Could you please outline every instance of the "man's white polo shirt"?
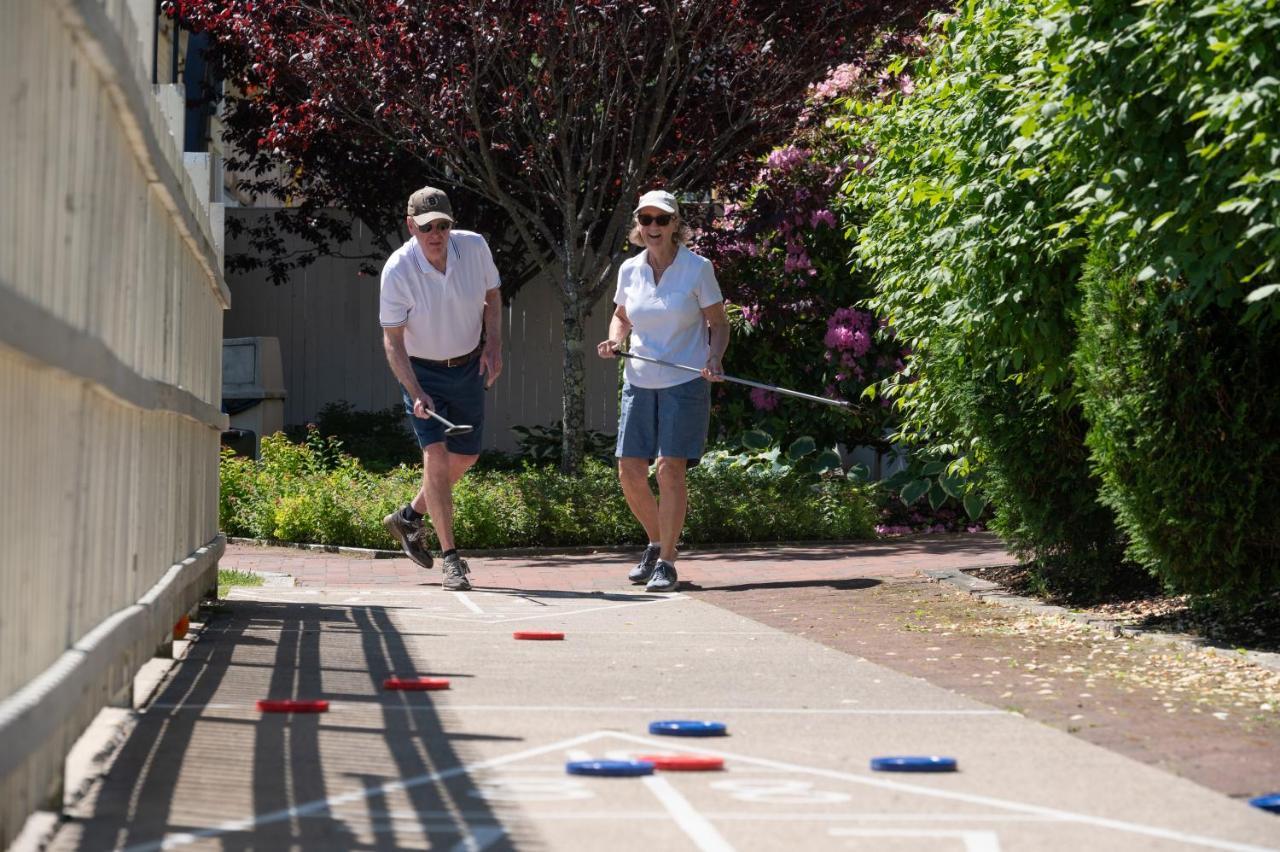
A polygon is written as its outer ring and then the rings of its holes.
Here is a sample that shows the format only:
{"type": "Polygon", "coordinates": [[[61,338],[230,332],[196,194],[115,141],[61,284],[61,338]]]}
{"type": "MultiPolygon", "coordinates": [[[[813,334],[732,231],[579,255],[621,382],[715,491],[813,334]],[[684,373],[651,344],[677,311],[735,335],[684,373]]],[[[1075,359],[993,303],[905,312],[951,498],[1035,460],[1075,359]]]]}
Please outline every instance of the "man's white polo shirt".
{"type": "Polygon", "coordinates": [[[499,275],[486,241],[478,233],[454,229],[449,235],[446,273],[442,274],[427,260],[416,239],[412,237],[386,261],[381,276],[380,323],[383,327],[405,327],[405,345],[409,356],[443,361],[469,353],[478,345],[483,325],[483,312],[486,293],[500,286],[499,275]]]}

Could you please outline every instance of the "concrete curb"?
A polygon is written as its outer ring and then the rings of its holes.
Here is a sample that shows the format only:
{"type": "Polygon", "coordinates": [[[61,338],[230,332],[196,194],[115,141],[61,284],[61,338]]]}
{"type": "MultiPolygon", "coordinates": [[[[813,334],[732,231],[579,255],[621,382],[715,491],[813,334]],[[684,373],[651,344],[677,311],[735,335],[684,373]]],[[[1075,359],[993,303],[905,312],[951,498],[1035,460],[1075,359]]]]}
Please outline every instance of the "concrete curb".
{"type": "MultiPolygon", "coordinates": [[[[1280,653],[1263,652],[1240,649],[1191,635],[1143,629],[1122,623],[1119,619],[1091,616],[1034,599],[1015,595],[996,583],[971,576],[958,569],[923,570],[924,575],[933,581],[950,585],[983,601],[1021,610],[1039,616],[1062,619],[1087,626],[1110,636],[1147,639],[1180,650],[1206,652],[1244,660],[1269,670],[1280,671],[1280,653]]],[[[983,567],[1010,567],[1016,563],[983,567]]]]}

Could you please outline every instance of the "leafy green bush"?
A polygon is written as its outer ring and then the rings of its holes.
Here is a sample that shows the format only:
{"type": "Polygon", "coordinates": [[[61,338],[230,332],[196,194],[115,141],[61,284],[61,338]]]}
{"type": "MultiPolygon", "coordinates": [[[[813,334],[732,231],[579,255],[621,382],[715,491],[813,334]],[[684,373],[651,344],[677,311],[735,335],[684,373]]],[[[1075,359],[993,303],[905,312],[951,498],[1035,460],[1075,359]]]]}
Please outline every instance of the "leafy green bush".
{"type": "Polygon", "coordinates": [[[1071,601],[1088,601],[1147,588],[1150,580],[1144,571],[1124,559],[1124,541],[1111,511],[1099,501],[1099,480],[1092,472],[1084,439],[1086,425],[1079,406],[1063,407],[1049,395],[1030,386],[990,380],[972,383],[972,409],[969,416],[983,420],[982,437],[987,448],[984,487],[995,509],[991,524],[1014,554],[1027,561],[1037,585],[1047,592],[1071,601]]]}
{"type": "MultiPolygon", "coordinates": [[[[1272,0],[1064,0],[971,0],[937,23],[928,59],[914,65],[914,94],[853,104],[841,123],[850,159],[875,156],[865,175],[850,175],[843,189],[847,211],[872,210],[858,234],[857,261],[876,276],[875,312],[886,316],[911,353],[904,371],[880,384],[905,419],[898,439],[955,448],[955,456],[980,469],[997,510],[993,526],[1053,584],[1086,596],[1137,580],[1132,563],[1122,559],[1125,532],[1134,539],[1129,552],[1164,578],[1195,589],[1213,586],[1225,570],[1203,558],[1174,567],[1172,542],[1199,534],[1219,547],[1266,547],[1272,533],[1243,527],[1271,509],[1264,498],[1248,504],[1201,493],[1199,511],[1177,520],[1174,481],[1205,488],[1204,478],[1119,445],[1147,446],[1176,434],[1211,455],[1197,460],[1204,469],[1235,473],[1243,464],[1235,448],[1190,439],[1189,423],[1206,434],[1252,436],[1280,432],[1272,408],[1242,399],[1266,387],[1234,373],[1266,352],[1259,335],[1280,321],[1280,169],[1280,18],[1272,0]],[[1099,361],[1099,352],[1154,346],[1154,333],[1122,327],[1121,301],[1099,297],[1088,310],[1092,349],[1078,353],[1084,258],[1097,239],[1106,243],[1117,267],[1132,270],[1128,287],[1155,279],[1174,283],[1126,297],[1145,301],[1143,313],[1166,324],[1164,344],[1192,361],[1187,379],[1220,398],[1193,413],[1194,384],[1168,404],[1141,394],[1117,363],[1099,361]],[[1242,323],[1237,351],[1228,342],[1231,322],[1242,323]],[[1149,495],[1169,497],[1161,515],[1149,495]],[[1256,422],[1248,427],[1239,418],[1246,407],[1256,422]],[[1107,421],[1091,431],[1085,414],[1107,421]],[[1117,389],[1112,401],[1092,385],[1117,389]],[[1114,526],[1112,507],[1121,514],[1123,533],[1114,526]],[[1183,525],[1180,537],[1160,525],[1183,525]]],[[[1147,363],[1153,388],[1171,389],[1159,363],[1147,363]]],[[[1249,586],[1261,575],[1240,569],[1239,582],[1249,586]]]]}
{"type": "MultiPolygon", "coordinates": [[[[981,470],[983,494],[996,506],[992,526],[1018,555],[1034,564],[1045,585],[1067,596],[1088,597],[1134,577],[1108,509],[1097,502],[1098,480],[1091,475],[1071,368],[1079,294],[1075,284],[1085,249],[1055,228],[1080,166],[1053,151],[1029,150],[1023,129],[1011,121],[1025,100],[1024,67],[1046,38],[1036,27],[1040,3],[974,1],[940,24],[932,55],[914,67],[914,94],[890,101],[853,104],[843,126],[851,158],[873,150],[875,159],[865,175],[851,175],[843,188],[850,210],[871,210],[859,233],[857,261],[874,272],[878,288],[871,307],[886,317],[910,352],[905,369],[880,384],[904,419],[896,440],[933,447],[958,470],[981,470]]],[[[931,493],[939,504],[946,495],[944,486],[920,476],[902,485],[908,498],[931,493]]]]}
{"type": "MultiPolygon", "coordinates": [[[[376,476],[340,451],[337,441],[313,435],[305,444],[294,444],[281,435],[263,439],[261,461],[255,462],[224,453],[221,466],[220,524],[225,533],[259,538],[383,548],[396,546],[380,523],[386,514],[411,499],[420,484],[420,470],[405,465],[376,476]]],[[[579,476],[568,476],[549,466],[527,464],[518,471],[472,470],[455,489],[455,530],[465,548],[642,543],[644,533],[629,512],[613,468],[595,459],[587,459],[579,476]]],[[[690,510],[685,539],[691,542],[873,538],[875,516],[867,488],[849,480],[815,481],[811,473],[752,471],[727,464],[717,470],[695,468],[689,476],[690,510]]]]}
{"type": "Polygon", "coordinates": [[[321,437],[336,439],[342,451],[358,459],[367,470],[385,472],[401,464],[412,464],[420,462],[421,454],[402,406],[397,406],[375,411],[358,411],[346,400],[325,404],[318,413],[314,424],[290,429],[287,434],[297,443],[305,442],[313,428],[321,437]]]}
{"type": "MultiPolygon", "coordinates": [[[[562,457],[563,425],[560,419],[547,426],[527,426],[519,425],[510,427],[519,447],[519,456],[538,463],[559,465],[562,457]]],[[[612,460],[616,444],[616,438],[588,428],[584,433],[584,455],[594,457],[602,461],[608,462],[612,460]]]]}
{"type": "Polygon", "coordinates": [[[1122,262],[1144,279],[1159,276],[1182,283],[1162,295],[1190,304],[1192,314],[1234,304],[1251,321],[1274,328],[1280,317],[1280,119],[1280,19],[1275,0],[1064,0],[1027,22],[1042,36],[1020,61],[1019,103],[1008,118],[1029,151],[1044,159],[1043,172],[1066,172],[1074,184],[1060,213],[1062,235],[1077,240],[1099,235],[1122,262]]]}
{"type": "Polygon", "coordinates": [[[1119,266],[1115,252],[1101,249],[1094,253],[1085,279],[1087,294],[1077,360],[1084,406],[1090,425],[1087,441],[1102,482],[1101,497],[1114,510],[1130,541],[1129,554],[1174,589],[1245,601],[1280,585],[1280,369],[1280,338],[1240,319],[1246,310],[1235,302],[1193,313],[1189,300],[1177,298],[1189,285],[1157,277],[1142,278],[1135,265],[1119,266]]]}

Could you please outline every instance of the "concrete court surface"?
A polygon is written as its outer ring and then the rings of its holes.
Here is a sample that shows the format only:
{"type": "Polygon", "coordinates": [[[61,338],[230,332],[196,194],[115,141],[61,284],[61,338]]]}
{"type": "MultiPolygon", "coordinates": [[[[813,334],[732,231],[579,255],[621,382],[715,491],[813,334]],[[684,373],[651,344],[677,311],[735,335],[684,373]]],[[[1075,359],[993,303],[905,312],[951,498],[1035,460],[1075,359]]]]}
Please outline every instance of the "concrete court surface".
{"type": "MultiPolygon", "coordinates": [[[[214,619],[124,742],[107,777],[55,837],[53,849],[365,849],[676,850],[829,849],[909,850],[1280,849],[1280,819],[1052,729],[695,600],[691,593],[652,596],[618,581],[617,557],[577,556],[549,582],[535,560],[473,561],[475,583],[503,582],[461,594],[407,582],[234,590],[227,611],[214,619]],[[567,776],[566,760],[673,752],[721,754],[727,767],[716,773],[660,773],[638,780],[567,776]],[[961,771],[940,776],[871,773],[869,758],[888,754],[941,754],[957,757],[961,771]],[[729,737],[682,740],[648,735],[649,721],[672,718],[713,719],[728,724],[729,737]],[[257,713],[253,701],[263,698],[327,698],[328,714],[280,716],[257,713]],[[390,674],[449,677],[448,692],[389,693],[379,687],[390,674]],[[516,642],[517,629],[564,630],[564,642],[516,642]]],[[[698,574],[702,585],[731,579],[713,558],[698,574]]],[[[798,573],[824,571],[819,559],[798,573]]]]}

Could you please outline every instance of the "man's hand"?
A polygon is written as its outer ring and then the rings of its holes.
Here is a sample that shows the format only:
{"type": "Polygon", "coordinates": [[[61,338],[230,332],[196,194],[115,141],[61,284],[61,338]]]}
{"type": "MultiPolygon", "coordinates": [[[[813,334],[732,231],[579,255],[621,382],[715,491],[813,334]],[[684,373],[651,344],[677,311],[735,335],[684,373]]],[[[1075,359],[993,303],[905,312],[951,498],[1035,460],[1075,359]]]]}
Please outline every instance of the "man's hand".
{"type": "Polygon", "coordinates": [[[481,362],[479,368],[480,374],[485,377],[485,388],[487,389],[492,386],[502,372],[503,362],[500,342],[491,342],[487,341],[481,356],[481,362]]]}
{"type": "Polygon", "coordinates": [[[715,382],[721,382],[724,380],[723,375],[723,367],[720,359],[715,357],[709,357],[701,373],[704,379],[715,382]]]}
{"type": "Polygon", "coordinates": [[[417,419],[429,419],[430,415],[428,412],[434,411],[434,402],[431,397],[424,392],[420,392],[414,399],[413,414],[417,419]]]}
{"type": "Polygon", "coordinates": [[[621,343],[610,339],[600,342],[597,346],[597,353],[602,358],[611,359],[616,357],[616,353],[621,350],[621,343]]]}

